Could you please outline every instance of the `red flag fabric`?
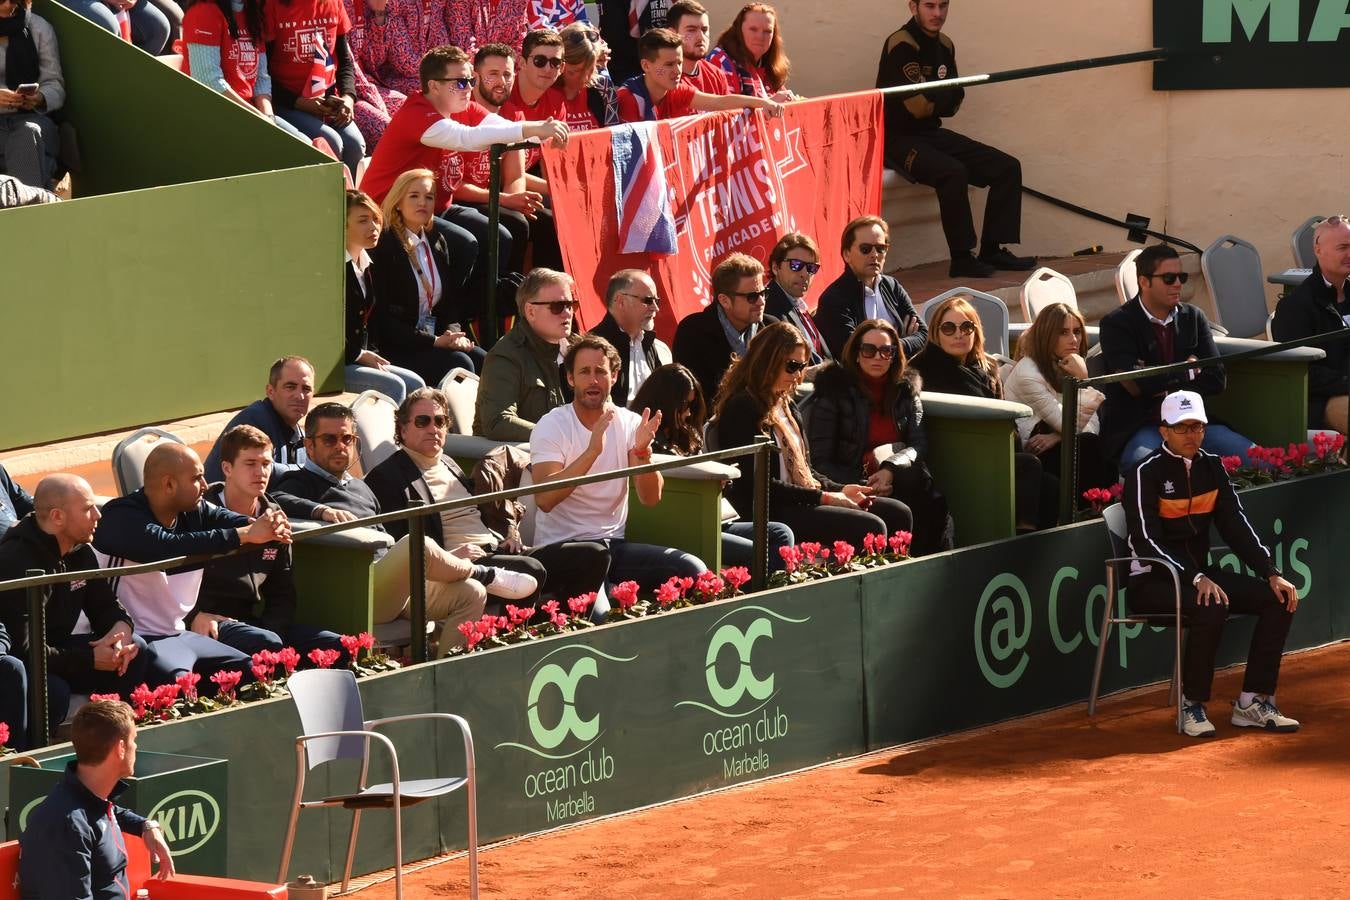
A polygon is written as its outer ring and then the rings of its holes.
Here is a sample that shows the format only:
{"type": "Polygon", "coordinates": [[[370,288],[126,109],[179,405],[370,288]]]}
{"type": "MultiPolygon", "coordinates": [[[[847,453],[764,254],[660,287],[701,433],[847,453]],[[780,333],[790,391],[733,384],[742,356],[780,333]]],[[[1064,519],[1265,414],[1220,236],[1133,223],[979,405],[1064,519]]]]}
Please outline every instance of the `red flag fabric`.
{"type": "Polygon", "coordinates": [[[654,133],[666,165],[668,197],[676,223],[676,253],[620,253],[610,129],[574,133],[563,151],[545,147],[544,156],[564,262],[577,282],[582,327],[593,327],[604,316],[603,293],[611,273],[626,267],[645,269],[653,276],[663,302],[657,321],[657,333],[669,342],[678,320],[710,303],[710,275],[717,262],[732,252],[745,252],[765,262],[779,237],[793,230],[812,236],[822,248],[822,270],[812,282],[815,296],[842,271],[843,262],[835,248],[845,223],[857,216],[880,211],[883,143],[881,95],[872,91],[790,103],[781,119],[765,118],[762,113],[722,113],[659,121],[654,133]]]}

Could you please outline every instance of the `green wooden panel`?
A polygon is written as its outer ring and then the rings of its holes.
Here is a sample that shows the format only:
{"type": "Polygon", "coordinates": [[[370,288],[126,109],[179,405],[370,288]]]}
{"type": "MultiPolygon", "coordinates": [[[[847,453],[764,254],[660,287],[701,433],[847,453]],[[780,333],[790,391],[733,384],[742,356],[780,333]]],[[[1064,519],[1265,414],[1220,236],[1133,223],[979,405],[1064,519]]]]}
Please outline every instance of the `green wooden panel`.
{"type": "Polygon", "coordinates": [[[1229,383],[1223,394],[1206,400],[1212,416],[1230,423],[1235,430],[1263,446],[1283,446],[1306,441],[1307,419],[1307,363],[1302,361],[1281,361],[1257,359],[1244,359],[1225,364],[1229,383]]]}
{"type": "Polygon", "coordinates": [[[373,552],[362,548],[325,546],[312,541],[301,541],[293,546],[293,563],[297,594],[296,622],[322,627],[343,634],[356,634],[373,629],[373,552]]]}
{"type": "Polygon", "coordinates": [[[646,507],[639,501],[635,488],[630,487],[629,512],[625,534],[629,540],[676,548],[695,555],[714,571],[720,571],[721,565],[720,481],[681,479],[666,477],[662,497],[656,506],[646,507]]]}
{"type": "Polygon", "coordinates": [[[947,497],[955,525],[957,546],[968,546],[1013,536],[1015,532],[1013,461],[1015,428],[1013,419],[978,419],[949,417],[926,409],[925,421],[930,445],[928,463],[938,489],[947,497]]]}

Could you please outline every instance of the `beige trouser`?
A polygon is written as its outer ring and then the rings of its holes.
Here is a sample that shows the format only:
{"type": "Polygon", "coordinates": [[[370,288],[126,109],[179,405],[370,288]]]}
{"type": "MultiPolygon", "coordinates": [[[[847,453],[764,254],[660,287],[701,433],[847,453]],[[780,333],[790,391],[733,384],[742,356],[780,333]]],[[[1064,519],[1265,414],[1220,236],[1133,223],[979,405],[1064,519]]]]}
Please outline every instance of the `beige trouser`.
{"type": "MultiPolygon", "coordinates": [[[[438,649],[441,654],[465,642],[457,627],[465,621],[478,620],[484,613],[486,593],[484,586],[468,576],[474,566],[470,561],[454,556],[429,539],[425,538],[426,616],[428,621],[440,621],[443,625],[438,649]]],[[[410,616],[409,541],[405,535],[385,555],[374,563],[374,621],[379,624],[410,616]]]]}

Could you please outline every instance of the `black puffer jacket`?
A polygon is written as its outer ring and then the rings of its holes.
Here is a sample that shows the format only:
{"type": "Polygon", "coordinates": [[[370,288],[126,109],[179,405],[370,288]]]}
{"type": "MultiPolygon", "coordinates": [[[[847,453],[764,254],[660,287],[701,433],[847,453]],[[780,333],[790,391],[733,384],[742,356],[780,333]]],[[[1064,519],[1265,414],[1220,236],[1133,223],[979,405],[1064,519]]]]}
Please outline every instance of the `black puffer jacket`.
{"type": "MultiPolygon", "coordinates": [[[[850,372],[837,363],[825,367],[816,375],[813,394],[801,404],[813,465],[840,483],[861,483],[863,479],[863,458],[872,449],[867,443],[873,399],[850,372]]],[[[915,450],[918,459],[923,459],[927,452],[927,436],[922,422],[923,410],[920,395],[922,383],[917,371],[907,369],[892,409],[892,414],[903,444],[915,450]]]]}

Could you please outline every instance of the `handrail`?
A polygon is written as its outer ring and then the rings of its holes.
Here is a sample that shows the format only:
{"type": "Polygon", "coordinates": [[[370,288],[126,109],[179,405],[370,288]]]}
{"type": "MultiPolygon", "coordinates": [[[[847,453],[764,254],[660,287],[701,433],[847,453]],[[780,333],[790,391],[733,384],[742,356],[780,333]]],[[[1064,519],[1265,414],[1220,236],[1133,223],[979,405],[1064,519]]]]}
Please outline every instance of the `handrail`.
{"type": "Polygon", "coordinates": [[[879,89],[883,95],[917,93],[932,90],[1004,82],[1048,75],[1150,61],[1161,61],[1173,55],[1182,55],[1188,52],[1158,48],[1102,57],[1092,57],[1034,66],[905,85],[900,85],[879,89]]]}

